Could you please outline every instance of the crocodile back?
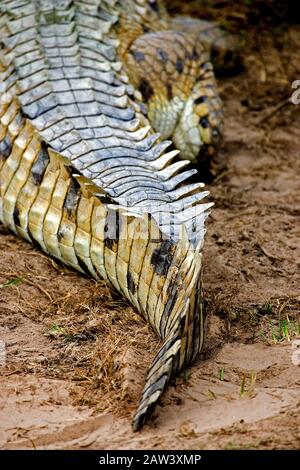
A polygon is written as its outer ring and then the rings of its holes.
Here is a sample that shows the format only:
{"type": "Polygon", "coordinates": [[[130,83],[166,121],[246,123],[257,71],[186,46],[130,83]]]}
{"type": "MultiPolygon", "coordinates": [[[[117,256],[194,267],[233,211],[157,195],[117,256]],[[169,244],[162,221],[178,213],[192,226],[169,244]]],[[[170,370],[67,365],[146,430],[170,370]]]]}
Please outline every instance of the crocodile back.
{"type": "Polygon", "coordinates": [[[134,99],[134,93],[117,55],[118,41],[114,28],[118,20],[117,2],[113,0],[2,0],[0,7],[0,33],[1,39],[0,62],[0,220],[17,234],[32,242],[36,242],[46,253],[59,259],[83,273],[90,273],[95,279],[102,277],[130,301],[163,339],[163,345],[150,370],[134,427],[138,429],[159,398],[170,378],[197,355],[203,345],[204,323],[201,290],[201,251],[204,234],[204,223],[210,204],[203,204],[204,192],[202,183],[190,184],[186,182],[195,170],[184,169],[189,162],[174,161],[177,151],[165,152],[171,142],[162,141],[141,118],[140,110],[134,99]]]}

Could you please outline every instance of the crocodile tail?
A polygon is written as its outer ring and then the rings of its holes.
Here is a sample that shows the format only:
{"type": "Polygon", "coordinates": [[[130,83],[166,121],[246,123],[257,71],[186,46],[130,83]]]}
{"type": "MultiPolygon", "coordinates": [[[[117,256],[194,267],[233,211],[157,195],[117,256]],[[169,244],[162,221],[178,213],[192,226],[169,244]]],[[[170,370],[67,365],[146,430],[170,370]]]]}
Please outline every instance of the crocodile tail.
{"type": "Polygon", "coordinates": [[[203,305],[201,289],[201,255],[198,253],[194,253],[194,257],[188,268],[185,279],[180,288],[181,293],[185,293],[183,303],[181,298],[180,306],[184,305],[184,309],[177,309],[177,305],[175,305],[166,325],[164,341],[159,351],[156,355],[148,372],[142,395],[138,409],[134,417],[132,425],[134,431],[140,430],[146,420],[150,416],[171,379],[174,377],[191,362],[194,360],[201,350],[203,345],[205,333],[205,314],[203,305]]]}

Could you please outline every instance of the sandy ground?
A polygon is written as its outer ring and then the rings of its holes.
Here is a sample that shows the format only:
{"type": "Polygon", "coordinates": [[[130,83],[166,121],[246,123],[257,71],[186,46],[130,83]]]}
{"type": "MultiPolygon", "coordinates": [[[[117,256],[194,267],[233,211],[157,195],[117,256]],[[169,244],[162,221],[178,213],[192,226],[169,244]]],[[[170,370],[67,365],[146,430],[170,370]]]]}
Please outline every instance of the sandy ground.
{"type": "MultiPolygon", "coordinates": [[[[0,367],[0,449],[34,448],[45,449],[150,449],[296,449],[300,443],[300,367],[292,364],[292,342],[300,333],[300,246],[300,106],[287,104],[293,80],[300,79],[299,47],[300,27],[285,25],[277,29],[267,24],[246,29],[247,11],[228,9],[222,14],[244,41],[244,72],[236,77],[219,79],[225,107],[226,121],[224,140],[219,153],[219,169],[210,189],[215,206],[209,221],[204,253],[204,277],[209,323],[206,347],[201,359],[170,386],[149,424],[138,435],[131,432],[130,421],[142,389],[144,376],[158,343],[154,335],[128,304],[101,284],[97,284],[51,261],[31,246],[0,228],[0,339],[6,343],[7,362],[0,367]]],[[[207,17],[219,19],[220,13],[212,8],[207,17]]],[[[195,13],[192,1],[189,12],[195,13]]]]}

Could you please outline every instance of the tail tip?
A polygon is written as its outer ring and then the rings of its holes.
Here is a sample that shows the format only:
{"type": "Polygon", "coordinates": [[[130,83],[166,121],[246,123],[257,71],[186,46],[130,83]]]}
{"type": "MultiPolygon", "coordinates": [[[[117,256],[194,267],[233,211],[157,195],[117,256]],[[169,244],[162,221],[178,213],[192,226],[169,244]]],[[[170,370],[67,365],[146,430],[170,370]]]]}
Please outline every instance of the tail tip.
{"type": "Polygon", "coordinates": [[[140,412],[138,411],[135,415],[132,422],[132,428],[133,432],[137,432],[141,430],[145,423],[147,417],[147,413],[146,410],[144,410],[140,412]]]}

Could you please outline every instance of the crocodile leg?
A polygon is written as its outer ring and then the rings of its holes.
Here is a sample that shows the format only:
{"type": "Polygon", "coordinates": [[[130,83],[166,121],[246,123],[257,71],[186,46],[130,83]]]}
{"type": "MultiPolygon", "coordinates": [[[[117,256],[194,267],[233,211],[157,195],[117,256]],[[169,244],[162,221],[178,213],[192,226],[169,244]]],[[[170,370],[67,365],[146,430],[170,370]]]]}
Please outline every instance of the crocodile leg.
{"type": "Polygon", "coordinates": [[[141,93],[147,108],[147,115],[154,129],[160,133],[162,138],[171,138],[175,146],[181,153],[181,158],[185,158],[193,162],[199,162],[208,153],[212,153],[219,141],[221,133],[223,115],[222,104],[218,92],[211,63],[207,59],[207,55],[201,43],[191,34],[169,30],[155,33],[147,33],[137,38],[131,45],[125,57],[126,69],[131,82],[141,93]]]}

